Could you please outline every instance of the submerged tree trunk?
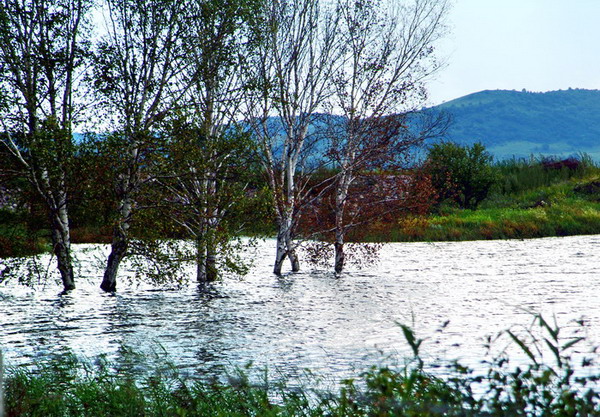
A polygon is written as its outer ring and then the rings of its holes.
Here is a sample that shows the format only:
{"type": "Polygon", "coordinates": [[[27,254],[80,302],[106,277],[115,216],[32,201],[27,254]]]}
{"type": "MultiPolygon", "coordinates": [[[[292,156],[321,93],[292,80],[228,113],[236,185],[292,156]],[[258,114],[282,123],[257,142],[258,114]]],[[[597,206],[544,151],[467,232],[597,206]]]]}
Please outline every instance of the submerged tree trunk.
{"type": "MultiPolygon", "coordinates": [[[[217,280],[218,276],[217,266],[216,241],[218,230],[217,232],[221,218],[218,207],[217,184],[217,174],[214,170],[210,170],[207,175],[208,179],[207,184],[207,206],[211,206],[207,211],[206,223],[207,227],[205,239],[206,241],[206,265],[205,269],[207,282],[213,282],[217,280]]],[[[212,116],[206,118],[207,122],[212,120],[212,116]]]]}
{"type": "Polygon", "coordinates": [[[282,266],[285,259],[287,255],[287,247],[284,234],[280,228],[277,238],[276,249],[276,255],[273,272],[278,275],[281,275],[282,266]]]}
{"type": "Polygon", "coordinates": [[[334,269],[336,273],[341,273],[343,270],[345,265],[344,242],[343,234],[337,233],[336,231],[336,239],[334,244],[335,254],[335,262],[334,269]]]}
{"type": "Polygon", "coordinates": [[[55,182],[52,182],[47,168],[42,164],[40,164],[38,176],[33,175],[34,180],[33,183],[39,193],[44,199],[48,207],[51,232],[52,250],[57,260],[57,268],[60,274],[64,292],[75,289],[74,276],[72,261],[69,221],[67,206],[67,197],[64,174],[61,172],[55,182]]]}
{"type": "Polygon", "coordinates": [[[296,252],[294,243],[290,233],[289,232],[286,238],[287,254],[291,264],[292,272],[298,272],[300,269],[300,264],[298,256],[296,252]]]}
{"type": "Polygon", "coordinates": [[[104,274],[103,280],[100,287],[107,292],[112,292],[116,291],[117,275],[120,264],[125,257],[129,246],[129,241],[128,230],[130,226],[130,219],[133,202],[131,196],[127,195],[121,200],[119,210],[120,218],[118,224],[114,227],[110,253],[107,261],[107,265],[104,274]]]}
{"type": "Polygon", "coordinates": [[[196,234],[196,238],[197,254],[196,258],[197,268],[197,281],[200,283],[213,282],[218,279],[216,244],[215,240],[218,232],[218,229],[221,218],[218,208],[214,207],[217,201],[217,174],[213,171],[209,171],[203,181],[201,186],[197,188],[203,204],[201,225],[196,234]]]}
{"type": "Polygon", "coordinates": [[[113,239],[111,245],[111,251],[108,258],[106,267],[100,288],[107,292],[112,292],[116,291],[116,286],[118,269],[127,252],[128,246],[128,239],[127,234],[123,232],[121,225],[115,227],[117,230],[113,234],[113,239]]]}
{"type": "Polygon", "coordinates": [[[216,257],[216,249],[211,241],[211,244],[207,245],[206,268],[205,267],[206,273],[206,282],[213,282],[217,280],[218,276],[216,257]]]}
{"type": "Polygon", "coordinates": [[[197,273],[197,283],[204,283],[216,281],[218,277],[216,249],[212,243],[207,241],[204,237],[199,237],[197,241],[196,269],[197,273]]]}
{"type": "Polygon", "coordinates": [[[196,278],[198,283],[204,283],[207,281],[206,270],[206,260],[207,256],[206,251],[206,243],[200,234],[196,239],[196,278]]]}
{"type": "Polygon", "coordinates": [[[350,185],[352,181],[352,173],[347,169],[343,167],[341,174],[336,190],[335,207],[335,238],[334,242],[335,256],[335,262],[334,269],[336,273],[340,273],[343,271],[345,264],[344,241],[345,235],[344,218],[346,202],[350,185]]]}
{"type": "Polygon", "coordinates": [[[202,283],[213,282],[217,280],[218,276],[216,251],[213,245],[210,244],[202,239],[198,239],[202,241],[197,243],[196,269],[197,273],[197,282],[202,283]]]}
{"type": "Polygon", "coordinates": [[[51,236],[53,248],[53,252],[57,259],[57,265],[60,273],[64,291],[66,292],[75,289],[74,276],[72,262],[70,238],[70,231],[68,221],[68,215],[66,205],[63,205],[57,209],[51,210],[50,219],[52,228],[51,232],[51,236]]]}
{"type": "Polygon", "coordinates": [[[286,257],[290,260],[292,271],[297,273],[300,269],[300,265],[293,240],[292,233],[292,221],[291,217],[285,217],[280,223],[277,239],[276,256],[273,272],[278,275],[281,275],[282,267],[286,257]]]}
{"type": "Polygon", "coordinates": [[[197,282],[202,283],[213,282],[217,280],[218,276],[216,246],[214,240],[214,236],[215,230],[211,230],[211,226],[216,228],[216,225],[211,225],[209,221],[207,221],[198,235],[196,239],[196,260],[197,282]]]}

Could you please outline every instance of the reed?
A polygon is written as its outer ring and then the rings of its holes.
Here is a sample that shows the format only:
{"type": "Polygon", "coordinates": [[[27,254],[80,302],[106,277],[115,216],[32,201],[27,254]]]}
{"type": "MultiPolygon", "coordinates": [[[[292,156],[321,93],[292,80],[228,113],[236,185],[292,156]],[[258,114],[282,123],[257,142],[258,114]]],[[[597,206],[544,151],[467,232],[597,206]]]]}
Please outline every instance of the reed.
{"type": "Polygon", "coordinates": [[[497,173],[498,180],[495,191],[496,193],[505,194],[511,194],[518,193],[552,185],[574,179],[579,179],[596,176],[600,175],[600,167],[588,154],[582,153],[577,156],[566,161],[572,161],[575,165],[570,168],[566,166],[560,166],[560,158],[549,159],[541,156],[531,156],[528,158],[514,158],[496,162],[494,167],[497,173]]]}

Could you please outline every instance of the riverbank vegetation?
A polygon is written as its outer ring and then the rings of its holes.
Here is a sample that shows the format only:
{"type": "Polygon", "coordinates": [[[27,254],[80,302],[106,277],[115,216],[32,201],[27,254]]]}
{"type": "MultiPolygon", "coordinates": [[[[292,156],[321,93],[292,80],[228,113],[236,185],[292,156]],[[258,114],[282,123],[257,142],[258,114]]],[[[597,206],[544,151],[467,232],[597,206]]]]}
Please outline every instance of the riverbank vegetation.
{"type": "Polygon", "coordinates": [[[52,254],[65,291],[75,288],[73,242],[110,243],[100,285],[107,293],[116,291],[120,265],[128,257],[145,258],[164,283],[171,272],[194,263],[198,282],[214,282],[222,272],[247,270],[237,252],[240,235],[275,237],[273,273],[280,274],[287,260],[293,272],[301,269],[300,248],[307,242],[319,242],[313,253],[332,254],[334,271],[340,273],[349,259],[358,259],[347,242],[521,238],[597,232],[596,167],[589,158],[495,162],[481,144],[466,146],[439,141],[448,127],[449,116],[420,111],[426,102],[426,80],[440,68],[434,47],[446,32],[447,0],[407,0],[398,6],[386,0],[237,1],[197,0],[185,5],[173,0],[82,1],[75,4],[67,0],[45,3],[13,0],[0,4],[0,121],[0,257],[20,256],[47,250],[52,254]],[[94,36],[95,15],[105,18],[103,36],[94,36]],[[178,248],[174,239],[192,243],[178,248]]]}
{"type": "MultiPolygon", "coordinates": [[[[483,147],[471,149],[479,167],[461,167],[468,152],[467,148],[452,144],[440,146],[436,149],[452,147],[448,154],[438,154],[444,161],[445,172],[432,175],[427,170],[427,159],[420,169],[398,173],[366,173],[355,181],[346,206],[358,227],[349,230],[348,240],[356,242],[420,241],[445,241],[536,238],[600,233],[600,167],[585,155],[566,159],[530,158],[493,162],[483,147]],[[448,169],[453,163],[448,157],[454,153],[454,159],[461,159],[454,168],[462,173],[463,177],[453,177],[448,169]],[[364,195],[385,204],[365,204],[364,195]],[[464,190],[468,190],[472,197],[465,199],[464,190]],[[383,175],[384,180],[372,178],[383,175]],[[435,183],[435,175],[442,181],[435,183]],[[401,194],[402,198],[389,198],[401,194]]],[[[42,204],[30,193],[19,193],[23,188],[13,187],[12,207],[0,210],[0,248],[3,256],[24,256],[49,250],[49,232],[44,226],[44,212],[42,204]]],[[[235,205],[222,218],[231,231],[220,236],[230,238],[236,235],[267,236],[277,233],[275,223],[270,213],[270,192],[258,165],[253,166],[250,160],[241,176],[245,180],[236,191],[235,205]]],[[[130,252],[135,255],[134,249],[148,257],[161,255],[152,249],[152,243],[159,239],[187,239],[182,221],[194,221],[189,207],[178,204],[171,206],[163,202],[169,197],[155,190],[139,201],[149,206],[134,216],[130,232],[136,241],[130,252]],[[162,204],[153,207],[151,202],[163,200],[162,204]]],[[[72,241],[79,243],[109,243],[111,238],[111,208],[114,202],[109,191],[103,189],[102,177],[90,176],[72,191],[73,199],[71,206],[72,241]]],[[[324,230],[333,231],[332,195],[324,191],[319,204],[314,204],[304,213],[297,235],[320,238],[324,230]]],[[[335,173],[324,171],[314,176],[314,181],[324,185],[335,173]]],[[[179,258],[191,260],[195,255],[178,253],[179,258]]],[[[322,263],[322,256],[312,256],[322,263]]],[[[332,253],[315,247],[322,253],[332,253]]]]}
{"type": "MultiPolygon", "coordinates": [[[[372,241],[445,241],[536,238],[600,233],[600,167],[585,155],[566,159],[535,158],[507,160],[489,164],[486,178],[493,178],[488,183],[485,198],[480,199],[475,207],[463,207],[453,198],[442,199],[430,214],[419,216],[406,216],[398,219],[392,227],[387,226],[386,235],[376,230],[366,238],[372,241]]],[[[460,193],[459,186],[452,192],[460,193]]]]}
{"type": "Polygon", "coordinates": [[[568,335],[554,323],[547,322],[542,316],[536,315],[530,328],[524,333],[512,328],[488,340],[486,348],[490,351],[493,344],[511,342],[525,358],[521,363],[512,362],[512,357],[503,350],[495,356],[484,354],[482,370],[477,372],[456,362],[444,364],[426,363],[421,356],[422,342],[409,327],[400,326],[415,357],[403,365],[373,367],[356,377],[325,386],[318,376],[308,373],[302,380],[288,381],[266,371],[258,373],[250,368],[234,371],[222,379],[200,380],[191,375],[183,375],[161,357],[159,362],[150,362],[148,358],[125,350],[120,362],[111,363],[102,357],[92,362],[82,361],[70,353],[63,353],[32,368],[9,368],[6,373],[5,390],[5,416],[224,416],[418,416],[422,417],[447,416],[503,416],[542,416],[546,417],[595,416],[600,414],[600,393],[593,349],[587,351],[583,323],[574,324],[568,335]]]}

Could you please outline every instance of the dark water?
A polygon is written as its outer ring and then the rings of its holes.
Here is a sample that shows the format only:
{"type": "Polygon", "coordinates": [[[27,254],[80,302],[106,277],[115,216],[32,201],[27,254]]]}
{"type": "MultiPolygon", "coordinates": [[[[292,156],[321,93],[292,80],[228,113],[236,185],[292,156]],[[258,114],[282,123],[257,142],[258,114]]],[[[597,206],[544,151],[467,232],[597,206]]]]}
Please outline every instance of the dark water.
{"type": "Polygon", "coordinates": [[[105,294],[97,288],[101,279],[93,258],[105,251],[105,247],[78,246],[81,262],[77,290],[66,296],[59,295],[60,286],[53,281],[34,291],[8,283],[0,286],[0,345],[9,364],[26,364],[67,347],[77,354],[92,357],[101,354],[114,355],[123,345],[144,353],[162,351],[185,372],[195,375],[217,375],[224,369],[252,362],[291,377],[302,374],[305,367],[334,380],[351,376],[373,364],[396,360],[400,362],[411,355],[397,322],[411,325],[420,337],[426,338],[422,348],[425,358],[457,359],[476,367],[484,352],[484,337],[508,328],[519,329],[528,328],[532,321],[531,310],[556,320],[567,330],[573,326],[572,320],[586,318],[591,339],[600,341],[600,266],[597,255],[600,249],[600,235],[518,241],[392,244],[385,247],[378,265],[362,270],[353,269],[339,277],[325,271],[312,271],[277,277],[270,273],[274,241],[263,242],[250,256],[256,261],[250,274],[242,279],[230,277],[203,291],[192,284],[182,289],[165,291],[146,286],[121,285],[116,295],[105,294]],[[442,333],[435,331],[447,320],[451,321],[442,333]]]}

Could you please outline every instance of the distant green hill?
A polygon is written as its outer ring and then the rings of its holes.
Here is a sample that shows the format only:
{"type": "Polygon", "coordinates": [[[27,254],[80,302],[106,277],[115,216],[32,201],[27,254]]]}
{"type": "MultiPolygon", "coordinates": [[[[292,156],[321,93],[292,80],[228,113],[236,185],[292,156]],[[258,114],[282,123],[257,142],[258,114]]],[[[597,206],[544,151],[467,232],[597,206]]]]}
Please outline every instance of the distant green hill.
{"type": "Polygon", "coordinates": [[[540,93],[499,90],[474,93],[445,103],[434,108],[449,112],[452,116],[453,121],[447,135],[447,139],[464,144],[468,144],[478,141],[482,142],[496,158],[501,159],[513,156],[524,157],[531,155],[548,155],[565,156],[584,151],[600,161],[600,90],[570,89],[540,93]]]}

